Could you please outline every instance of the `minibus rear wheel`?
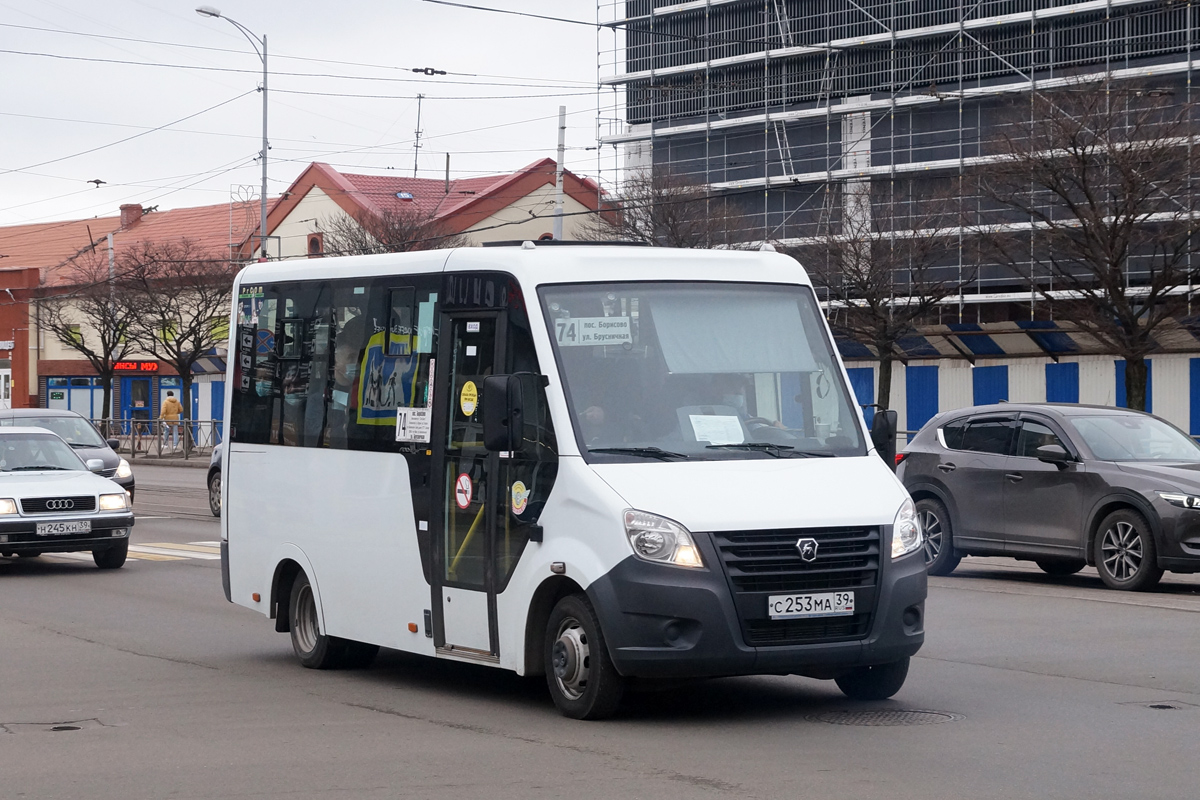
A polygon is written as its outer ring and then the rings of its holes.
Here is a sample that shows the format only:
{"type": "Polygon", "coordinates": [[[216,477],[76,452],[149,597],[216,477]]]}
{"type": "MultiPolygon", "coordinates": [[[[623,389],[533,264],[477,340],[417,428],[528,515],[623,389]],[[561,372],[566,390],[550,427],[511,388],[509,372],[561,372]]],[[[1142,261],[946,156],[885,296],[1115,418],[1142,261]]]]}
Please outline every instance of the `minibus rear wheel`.
{"type": "Polygon", "coordinates": [[[313,669],[331,669],[341,666],[344,652],[338,640],[321,632],[314,593],[305,573],[301,571],[296,576],[292,586],[289,605],[290,625],[290,635],[295,653],[302,666],[313,669]]]}
{"type": "Polygon", "coordinates": [[[880,665],[857,667],[835,679],[837,686],[848,697],[855,700],[882,700],[890,698],[898,692],[906,680],[910,659],[906,657],[898,661],[880,665]]]}
{"type": "Polygon", "coordinates": [[[563,715],[575,719],[603,719],[615,713],[624,694],[625,682],[612,663],[597,617],[585,595],[573,594],[560,599],[551,613],[547,624],[544,652],[547,683],[555,704],[563,715]]]}

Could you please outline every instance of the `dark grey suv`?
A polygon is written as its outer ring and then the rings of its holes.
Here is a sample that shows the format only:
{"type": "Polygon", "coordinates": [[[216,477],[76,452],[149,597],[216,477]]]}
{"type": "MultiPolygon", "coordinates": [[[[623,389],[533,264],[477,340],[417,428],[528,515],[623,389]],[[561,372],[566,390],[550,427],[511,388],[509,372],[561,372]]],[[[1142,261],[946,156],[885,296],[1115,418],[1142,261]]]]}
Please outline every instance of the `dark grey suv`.
{"type": "Polygon", "coordinates": [[[948,575],[966,555],[1008,556],[1033,561],[1050,575],[1068,575],[1094,564],[1106,586],[1137,591],[1155,586],[1165,571],[1200,572],[1200,445],[1183,432],[1154,415],[1108,407],[1064,404],[1001,404],[960,409],[937,415],[913,438],[900,458],[898,474],[914,499],[926,540],[925,555],[930,575],[948,575]]]}

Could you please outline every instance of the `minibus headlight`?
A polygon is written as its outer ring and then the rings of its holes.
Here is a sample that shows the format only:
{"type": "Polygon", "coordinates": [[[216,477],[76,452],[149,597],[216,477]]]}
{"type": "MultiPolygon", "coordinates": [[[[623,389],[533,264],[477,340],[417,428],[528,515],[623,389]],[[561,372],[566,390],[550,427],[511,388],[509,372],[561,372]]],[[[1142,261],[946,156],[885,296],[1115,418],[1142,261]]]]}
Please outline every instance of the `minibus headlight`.
{"type": "Polygon", "coordinates": [[[128,508],[128,495],[125,491],[118,494],[102,494],[99,498],[99,507],[101,511],[107,511],[124,510],[128,508]]]}
{"type": "Polygon", "coordinates": [[[666,518],[640,511],[628,510],[623,517],[627,536],[635,556],[645,561],[691,568],[703,568],[702,558],[689,532],[682,526],[666,518]]]}
{"type": "Polygon", "coordinates": [[[132,476],[132,469],[127,459],[121,458],[114,477],[123,478],[128,478],[132,476]]]}
{"type": "Polygon", "coordinates": [[[0,499],[0,515],[11,515],[19,513],[17,507],[15,500],[11,499],[0,499]]]}
{"type": "Polygon", "coordinates": [[[905,500],[898,511],[893,524],[892,555],[893,559],[909,554],[919,548],[922,543],[922,534],[913,501],[909,498],[905,500]]]}

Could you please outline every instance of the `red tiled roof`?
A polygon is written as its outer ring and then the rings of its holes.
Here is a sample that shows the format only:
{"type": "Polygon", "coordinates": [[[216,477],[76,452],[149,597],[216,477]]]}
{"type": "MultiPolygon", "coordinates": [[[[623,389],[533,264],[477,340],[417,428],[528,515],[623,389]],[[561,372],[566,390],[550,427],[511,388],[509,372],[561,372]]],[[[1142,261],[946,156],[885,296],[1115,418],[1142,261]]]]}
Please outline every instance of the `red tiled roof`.
{"type": "Polygon", "coordinates": [[[94,241],[97,247],[103,246],[106,235],[118,229],[120,224],[119,216],[62,222],[44,223],[0,227],[0,268],[46,268],[58,266],[91,247],[94,241]]]}
{"type": "MultiPolygon", "coordinates": [[[[451,180],[448,193],[445,179],[404,177],[397,175],[369,175],[341,173],[324,163],[314,162],[293,183],[270,212],[267,229],[272,232],[314,187],[319,188],[353,218],[365,213],[376,215],[386,211],[396,212],[415,207],[423,214],[442,221],[449,232],[461,232],[514,203],[544,185],[554,185],[556,164],[553,159],[544,158],[510,174],[451,180]],[[398,198],[398,193],[412,194],[412,200],[398,198]]],[[[564,171],[564,192],[588,208],[598,209],[599,186],[592,180],[577,176],[569,171],[564,171]]]]}
{"type": "Polygon", "coordinates": [[[123,230],[120,216],[64,222],[44,223],[0,228],[0,254],[6,256],[0,263],[1,268],[35,267],[42,270],[42,286],[64,286],[71,280],[70,261],[94,248],[99,254],[107,250],[106,235],[114,233],[114,249],[119,253],[143,242],[162,242],[188,240],[200,251],[218,258],[230,257],[259,225],[259,206],[255,203],[233,206],[223,203],[216,205],[145,213],[123,230]]]}

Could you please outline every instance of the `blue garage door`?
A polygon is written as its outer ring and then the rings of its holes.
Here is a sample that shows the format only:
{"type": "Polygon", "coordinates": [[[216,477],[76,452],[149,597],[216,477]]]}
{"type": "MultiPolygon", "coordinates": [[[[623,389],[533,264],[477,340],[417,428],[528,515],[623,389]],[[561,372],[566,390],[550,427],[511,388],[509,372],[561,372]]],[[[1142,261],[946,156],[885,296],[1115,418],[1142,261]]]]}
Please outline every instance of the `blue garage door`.
{"type": "Polygon", "coordinates": [[[1008,366],[1000,366],[976,367],[972,370],[973,388],[973,401],[975,405],[993,404],[1008,399],[1008,366]]]}
{"type": "MultiPolygon", "coordinates": [[[[875,402],[874,389],[874,367],[859,367],[857,368],[848,368],[847,370],[852,390],[859,405],[867,405],[875,402]]],[[[872,425],[875,408],[863,408],[863,413],[868,426],[872,425]]]]}
{"type": "Polygon", "coordinates": [[[916,431],[938,412],[938,366],[908,366],[906,370],[907,400],[906,407],[907,415],[906,430],[916,431]]]}
{"type": "Polygon", "coordinates": [[[1045,367],[1046,393],[1047,402],[1074,403],[1079,403],[1079,363],[1047,363],[1045,367]]]}
{"type": "MultiPolygon", "coordinates": [[[[1124,359],[1115,361],[1116,401],[1116,406],[1124,408],[1127,404],[1125,381],[1126,363],[1124,359]]],[[[1145,412],[1153,412],[1152,401],[1153,395],[1152,391],[1153,385],[1153,364],[1151,359],[1146,359],[1147,371],[1146,400],[1145,412]]]]}

